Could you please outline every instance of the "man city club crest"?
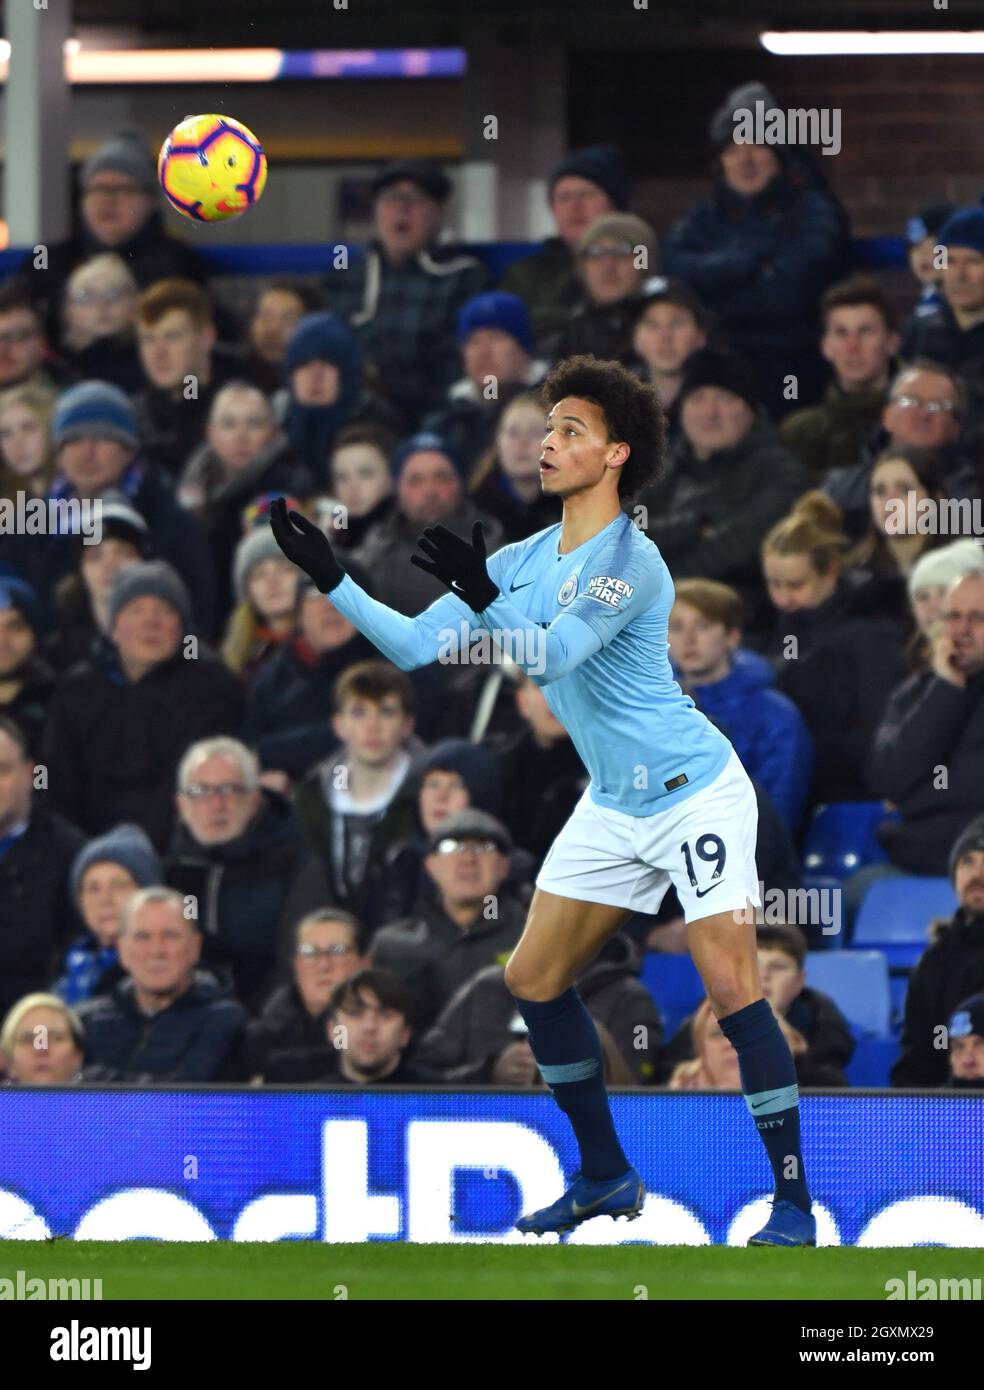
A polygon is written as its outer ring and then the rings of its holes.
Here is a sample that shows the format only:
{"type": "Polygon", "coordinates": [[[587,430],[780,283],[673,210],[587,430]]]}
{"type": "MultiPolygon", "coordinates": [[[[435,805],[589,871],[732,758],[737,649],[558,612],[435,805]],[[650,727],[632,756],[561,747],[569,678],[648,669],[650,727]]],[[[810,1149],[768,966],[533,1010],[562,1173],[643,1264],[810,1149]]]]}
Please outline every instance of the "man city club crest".
{"type": "Polygon", "coordinates": [[[558,593],[557,600],[560,605],[566,605],[570,603],[576,595],[578,586],[578,579],[577,574],[572,574],[565,581],[558,593]]]}

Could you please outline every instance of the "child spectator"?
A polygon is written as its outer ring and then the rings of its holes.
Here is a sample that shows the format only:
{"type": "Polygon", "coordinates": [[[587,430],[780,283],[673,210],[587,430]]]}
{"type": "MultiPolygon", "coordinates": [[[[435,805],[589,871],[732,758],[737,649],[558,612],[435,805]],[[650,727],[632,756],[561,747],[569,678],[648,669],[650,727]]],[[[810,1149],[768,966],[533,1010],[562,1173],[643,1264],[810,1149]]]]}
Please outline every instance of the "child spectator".
{"type": "Polygon", "coordinates": [[[55,473],[55,456],[51,434],[55,397],[46,387],[31,384],[12,387],[0,393],[0,498],[13,498],[19,491],[31,497],[42,497],[47,494],[55,473]]]}
{"type": "Polygon", "coordinates": [[[387,520],[394,508],[394,481],[389,462],[397,447],[397,437],[384,427],[370,424],[345,426],[334,439],[330,460],[329,495],[314,499],[319,522],[325,530],[332,529],[332,544],[347,552],[355,550],[361,544],[370,528],[387,520]]]}
{"type": "Polygon", "coordinates": [[[984,1089],[984,994],[979,993],[962,1002],[949,1021],[948,1028],[950,1074],[946,1085],[958,1089],[984,1089]]]}
{"type": "Polygon", "coordinates": [[[247,692],[251,690],[260,672],[275,655],[296,634],[302,574],[283,555],[265,524],[259,524],[242,537],[236,549],[233,567],[233,578],[237,605],[230,617],[222,647],[222,655],[228,667],[243,680],[247,692]]]}
{"type": "Polygon", "coordinates": [[[947,202],[939,202],[927,206],[911,218],[907,224],[908,262],[911,273],[919,285],[920,295],[914,314],[921,317],[943,303],[942,286],[942,269],[938,263],[939,232],[952,213],[957,210],[954,204],[947,202]]]}
{"type": "Polygon", "coordinates": [[[695,293],[681,281],[655,276],[646,282],[639,298],[632,338],[633,353],[643,366],[644,372],[655,388],[665,411],[669,413],[669,423],[675,427],[676,416],[672,409],[677,400],[683,380],[685,363],[691,354],[706,346],[711,326],[710,316],[695,293]]]}

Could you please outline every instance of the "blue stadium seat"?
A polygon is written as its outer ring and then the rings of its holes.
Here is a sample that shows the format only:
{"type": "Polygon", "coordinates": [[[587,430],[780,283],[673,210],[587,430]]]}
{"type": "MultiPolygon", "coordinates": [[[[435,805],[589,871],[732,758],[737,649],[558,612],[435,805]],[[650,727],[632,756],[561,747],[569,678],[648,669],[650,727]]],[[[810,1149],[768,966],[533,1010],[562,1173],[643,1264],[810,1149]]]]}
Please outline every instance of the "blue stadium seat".
{"type": "Polygon", "coordinates": [[[866,865],[885,861],[888,857],[874,835],[876,827],[887,820],[898,819],[898,814],[886,812],[881,801],[864,802],[837,802],[819,805],[805,836],[803,864],[805,873],[810,878],[820,875],[844,879],[866,865]]]}
{"type": "Polygon", "coordinates": [[[846,1068],[846,1074],[851,1087],[887,1087],[891,1086],[890,1071],[899,1053],[899,1044],[896,1038],[884,1038],[867,1037],[859,1039],[853,1056],[846,1068]]]}
{"type": "Polygon", "coordinates": [[[705,990],[700,976],[689,955],[679,955],[648,951],[644,955],[641,978],[655,1001],[664,1019],[665,1037],[667,1042],[682,1022],[705,997],[705,990]]]}
{"type": "Polygon", "coordinates": [[[888,966],[884,953],[873,950],[844,950],[833,952],[809,952],[806,959],[806,984],[828,995],[840,1009],[851,1026],[862,1036],[885,1038],[889,1036],[891,1027],[891,1002],[888,966]]]}
{"type": "Polygon", "coordinates": [[[949,878],[906,876],[877,880],[871,885],[862,901],[855,923],[852,946],[883,950],[892,969],[907,969],[913,967],[929,944],[928,929],[932,918],[951,916],[959,904],[949,878]]]}

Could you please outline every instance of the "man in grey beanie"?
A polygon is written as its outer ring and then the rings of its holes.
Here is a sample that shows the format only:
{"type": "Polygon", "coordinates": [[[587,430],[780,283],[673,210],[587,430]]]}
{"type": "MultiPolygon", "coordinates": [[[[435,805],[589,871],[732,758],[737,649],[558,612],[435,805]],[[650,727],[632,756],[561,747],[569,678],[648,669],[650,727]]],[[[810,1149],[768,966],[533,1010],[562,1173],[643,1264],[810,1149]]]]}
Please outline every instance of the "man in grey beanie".
{"type": "Polygon", "coordinates": [[[129,129],[110,137],[85,161],[81,172],[80,227],[65,240],[48,246],[48,262],[43,274],[38,272],[33,249],[24,259],[18,273],[34,300],[45,308],[51,340],[56,343],[61,330],[61,303],[67,278],[78,265],[109,249],[122,256],[142,288],[169,276],[184,276],[203,283],[208,272],[195,248],[165,232],[161,214],[162,196],[159,192],[154,161],[143,134],[129,129]]]}
{"type": "Polygon", "coordinates": [[[73,667],[59,682],[49,708],[43,759],[50,770],[50,802],[92,836],[124,820],[136,822],[160,852],[168,842],[174,818],[172,784],[182,753],[195,739],[238,732],[243,704],[241,684],[210,649],[189,632],[191,613],[188,592],[169,564],[156,560],[130,565],[116,574],[108,605],[108,639],[97,644],[89,658],[73,667]]]}

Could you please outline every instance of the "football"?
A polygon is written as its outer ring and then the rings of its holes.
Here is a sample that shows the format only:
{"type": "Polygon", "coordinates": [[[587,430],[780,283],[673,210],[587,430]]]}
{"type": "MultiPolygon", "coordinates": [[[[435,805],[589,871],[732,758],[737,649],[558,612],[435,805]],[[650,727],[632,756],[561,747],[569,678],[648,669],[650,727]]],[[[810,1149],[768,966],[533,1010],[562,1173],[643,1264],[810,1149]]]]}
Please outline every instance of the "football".
{"type": "Polygon", "coordinates": [[[252,206],[262,194],[267,179],[267,163],[262,147],[249,129],[238,121],[220,114],[188,116],[173,129],[164,142],[158,158],[158,175],[161,186],[171,205],[182,215],[200,222],[215,222],[238,216],[252,206]]]}

